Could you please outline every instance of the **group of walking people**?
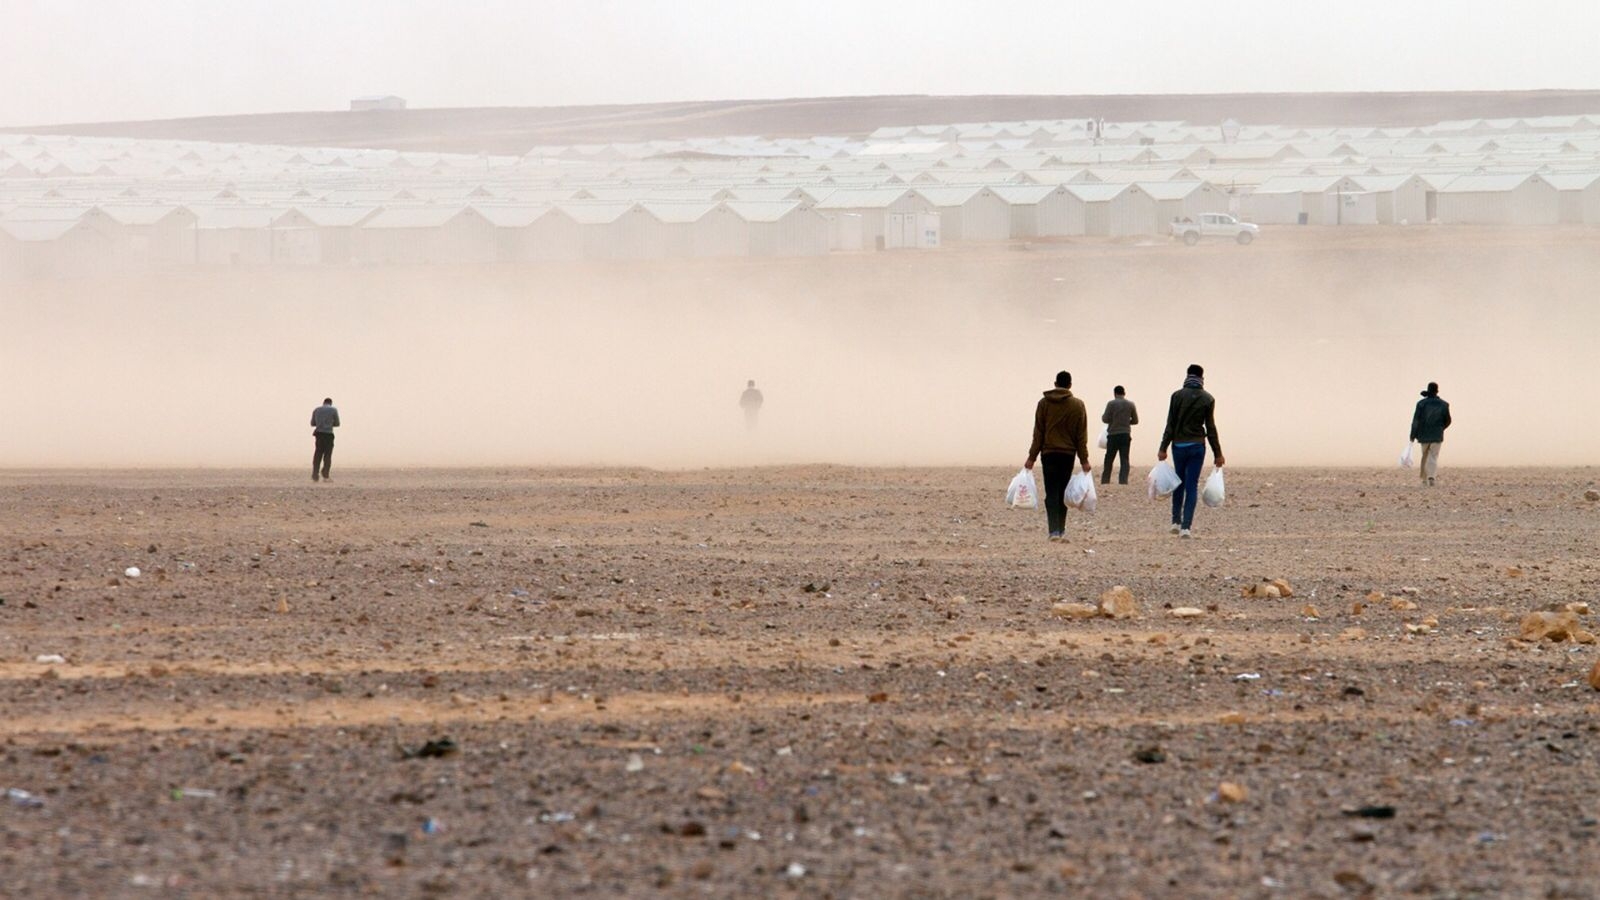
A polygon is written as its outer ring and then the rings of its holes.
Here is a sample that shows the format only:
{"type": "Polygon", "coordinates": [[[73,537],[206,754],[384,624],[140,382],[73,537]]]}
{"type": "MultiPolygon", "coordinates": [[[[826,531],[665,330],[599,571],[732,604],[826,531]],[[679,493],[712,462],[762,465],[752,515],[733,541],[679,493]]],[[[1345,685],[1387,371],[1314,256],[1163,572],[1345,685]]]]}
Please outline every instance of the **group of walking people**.
{"type": "MultiPolygon", "coordinates": [[[[1191,538],[1207,444],[1218,468],[1226,464],[1215,424],[1215,398],[1204,389],[1204,367],[1194,363],[1188,367],[1183,386],[1172,394],[1157,460],[1166,461],[1171,453],[1173,466],[1181,481],[1171,495],[1171,532],[1183,538],[1191,538]]],[[[1061,370],[1036,407],[1033,439],[1024,467],[1031,472],[1037,460],[1042,462],[1049,540],[1065,541],[1066,504],[1063,493],[1077,463],[1086,474],[1092,472],[1088,447],[1088,422],[1084,402],[1072,394],[1072,373],[1061,370]]],[[[1137,407],[1119,384],[1100,418],[1105,425],[1105,453],[1100,483],[1109,484],[1114,461],[1118,463],[1119,484],[1128,484],[1132,427],[1139,423],[1137,407]]]]}

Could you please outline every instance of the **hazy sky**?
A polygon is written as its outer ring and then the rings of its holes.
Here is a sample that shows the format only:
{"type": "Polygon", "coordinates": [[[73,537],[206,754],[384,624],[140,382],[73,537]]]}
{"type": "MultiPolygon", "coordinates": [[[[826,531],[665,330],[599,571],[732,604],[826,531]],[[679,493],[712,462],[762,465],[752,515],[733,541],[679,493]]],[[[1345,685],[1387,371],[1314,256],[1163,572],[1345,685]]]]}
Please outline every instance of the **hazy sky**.
{"type": "Polygon", "coordinates": [[[1036,0],[984,3],[973,0],[559,0],[0,0],[0,125],[17,125],[343,108],[354,94],[397,93],[416,107],[506,106],[911,93],[982,94],[1450,90],[1600,87],[1600,3],[1595,0],[1233,0],[1223,3],[1165,0],[1124,3],[1036,0]]]}

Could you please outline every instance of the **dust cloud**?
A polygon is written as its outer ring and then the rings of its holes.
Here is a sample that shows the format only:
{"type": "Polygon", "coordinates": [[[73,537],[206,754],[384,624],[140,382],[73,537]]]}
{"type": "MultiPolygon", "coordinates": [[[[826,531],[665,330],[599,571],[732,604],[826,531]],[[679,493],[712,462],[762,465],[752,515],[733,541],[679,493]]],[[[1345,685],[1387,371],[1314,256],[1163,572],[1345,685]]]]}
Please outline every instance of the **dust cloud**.
{"type": "Polygon", "coordinates": [[[1445,465],[1587,464],[1600,434],[1584,382],[1599,321],[1600,237],[1594,230],[1284,229],[1247,248],[1085,242],[786,260],[671,261],[604,266],[237,270],[0,283],[0,467],[300,467],[310,461],[309,411],[328,395],[342,410],[335,467],[580,465],[680,467],[805,463],[1018,465],[1027,451],[1034,403],[1057,369],[1069,368],[1095,419],[1115,384],[1126,385],[1144,420],[1133,435],[1136,466],[1153,460],[1168,396],[1190,361],[1205,365],[1231,465],[1395,465],[1419,389],[1437,379],[1457,421],[1446,442],[1445,465]],[[752,377],[767,397],[757,429],[746,431],[737,398],[752,377]]]}

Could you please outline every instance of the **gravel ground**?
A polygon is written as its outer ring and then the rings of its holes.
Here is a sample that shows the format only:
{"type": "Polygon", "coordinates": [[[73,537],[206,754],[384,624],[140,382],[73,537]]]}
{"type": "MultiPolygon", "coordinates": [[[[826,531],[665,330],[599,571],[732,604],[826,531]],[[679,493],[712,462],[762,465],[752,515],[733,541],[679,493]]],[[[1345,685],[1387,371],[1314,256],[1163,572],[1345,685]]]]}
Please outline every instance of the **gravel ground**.
{"type": "Polygon", "coordinates": [[[662,473],[641,470],[347,471],[321,486],[275,471],[0,472],[1,787],[22,791],[0,806],[0,894],[19,896],[531,895],[1297,897],[1600,897],[1600,748],[1594,644],[1516,640],[1526,613],[1600,600],[1592,469],[1447,470],[1431,491],[1400,470],[1230,470],[1228,506],[1200,511],[1194,541],[1172,538],[1141,484],[1103,488],[1095,515],[1072,514],[1067,544],[1047,544],[1042,514],[1002,507],[1009,470],[799,468],[662,473]],[[1057,603],[1093,603],[1115,584],[1133,591],[1138,617],[1073,619],[1052,614],[1057,603]],[[1241,597],[1264,579],[1285,579],[1293,597],[1241,597]]]}

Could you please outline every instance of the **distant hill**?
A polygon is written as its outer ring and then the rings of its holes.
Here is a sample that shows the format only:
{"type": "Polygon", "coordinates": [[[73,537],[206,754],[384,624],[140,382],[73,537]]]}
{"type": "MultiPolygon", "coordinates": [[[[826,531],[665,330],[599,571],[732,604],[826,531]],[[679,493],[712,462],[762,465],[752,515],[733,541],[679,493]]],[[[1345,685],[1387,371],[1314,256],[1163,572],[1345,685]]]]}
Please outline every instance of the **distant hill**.
{"type": "Polygon", "coordinates": [[[1018,96],[886,96],[558,107],[421,109],[395,111],[278,113],[145,121],[6,128],[0,131],[234,142],[514,154],[540,144],[598,143],[751,134],[773,136],[862,135],[882,126],[1033,119],[1184,120],[1194,123],[1218,123],[1229,117],[1251,124],[1287,124],[1300,126],[1417,125],[1452,119],[1600,113],[1600,91],[1553,90],[1510,92],[1018,96]]]}

